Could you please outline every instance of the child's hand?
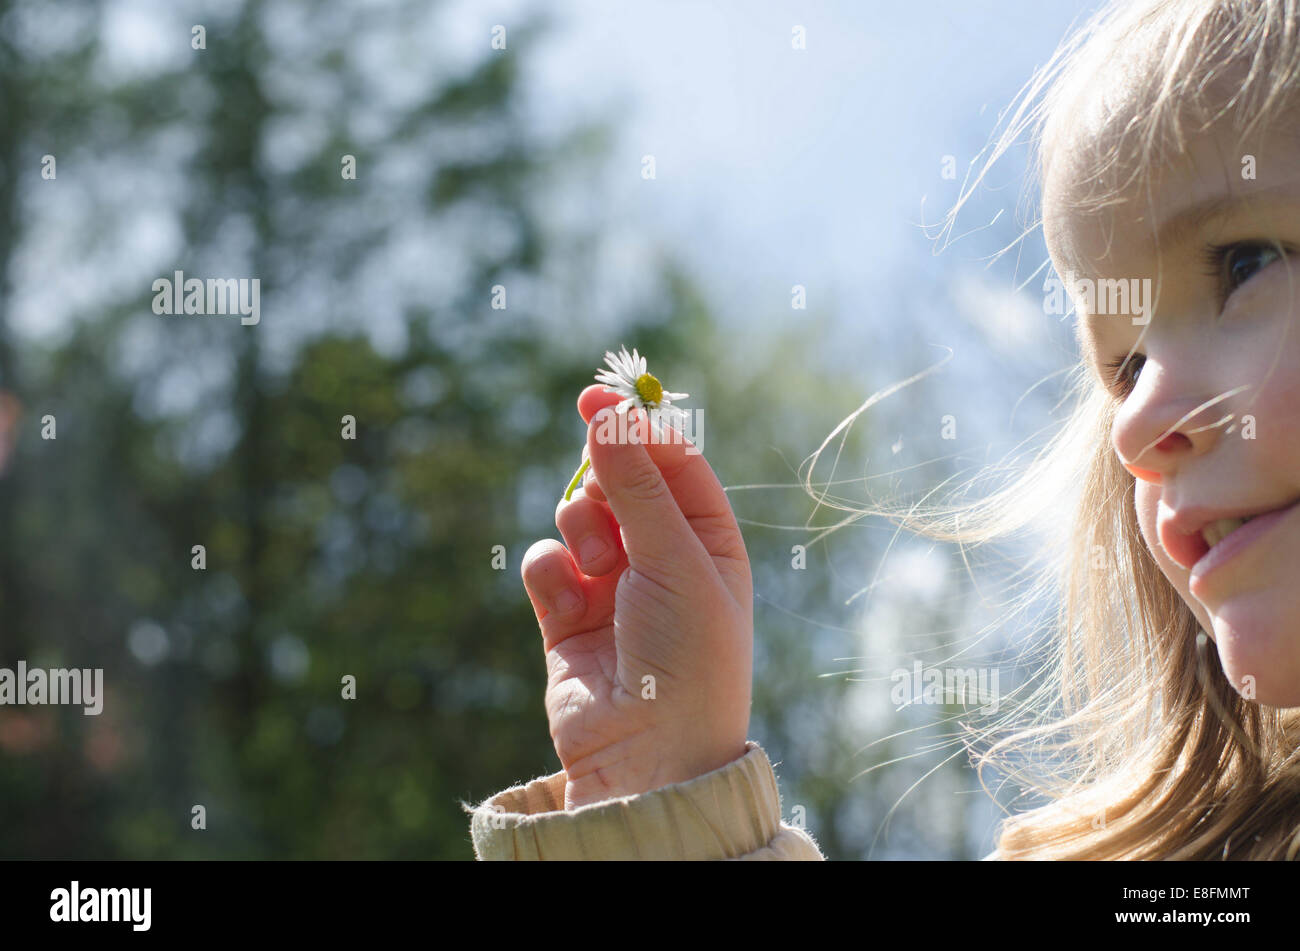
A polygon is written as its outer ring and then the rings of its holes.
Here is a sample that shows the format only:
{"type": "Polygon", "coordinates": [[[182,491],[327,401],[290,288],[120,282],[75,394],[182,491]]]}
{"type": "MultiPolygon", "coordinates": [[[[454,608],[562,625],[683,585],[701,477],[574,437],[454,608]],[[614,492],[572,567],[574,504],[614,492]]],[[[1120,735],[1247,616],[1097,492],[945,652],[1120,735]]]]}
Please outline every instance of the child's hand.
{"type": "Polygon", "coordinates": [[[634,410],[640,444],[601,444],[596,413],[621,399],[597,384],[582,391],[577,408],[589,425],[585,455],[592,459],[583,487],[557,507],[556,523],[568,547],[552,539],[539,540],[526,552],[522,577],[540,623],[548,667],[546,704],[553,743],[567,775],[566,808],[646,791],[701,775],[745,755],[751,697],[752,657],[752,583],[747,552],[730,504],[715,474],[701,454],[687,454],[684,441],[649,444],[647,420],[634,410]],[[607,546],[588,560],[582,558],[593,538],[607,546]],[[564,603],[564,591],[578,596],[578,603],[564,603]]]}

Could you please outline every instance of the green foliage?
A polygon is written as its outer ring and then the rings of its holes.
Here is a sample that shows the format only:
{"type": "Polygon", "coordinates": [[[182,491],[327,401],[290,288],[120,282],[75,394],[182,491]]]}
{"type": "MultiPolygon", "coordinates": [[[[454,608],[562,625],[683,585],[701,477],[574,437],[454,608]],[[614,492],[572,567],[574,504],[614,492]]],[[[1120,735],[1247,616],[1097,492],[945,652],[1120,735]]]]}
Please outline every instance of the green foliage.
{"type": "MultiPolygon", "coordinates": [[[[519,121],[520,56],[544,34],[544,23],[514,28],[511,54],[489,56],[460,76],[429,78],[416,101],[388,114],[366,98],[366,71],[346,51],[359,34],[401,35],[424,4],[412,1],[379,25],[343,4],[333,5],[299,59],[267,40],[268,14],[299,4],[249,1],[229,21],[209,24],[207,48],[188,67],[142,79],[107,80],[92,68],[100,51],[92,29],[74,50],[39,56],[0,40],[5,135],[0,143],[0,262],[10,267],[36,221],[23,205],[41,183],[30,170],[46,148],[82,160],[123,152],[145,162],[179,161],[185,187],[173,209],[184,238],[160,273],[261,277],[263,323],[152,315],[146,286],[99,301],[52,341],[17,336],[8,298],[0,298],[0,383],[20,397],[25,413],[15,457],[0,485],[0,662],[104,668],[108,692],[102,717],[57,708],[0,709],[0,856],[15,858],[469,858],[472,854],[460,799],[478,800],[518,781],[557,769],[542,704],[545,674],[537,625],[518,576],[522,554],[537,537],[554,536],[553,507],[578,461],[585,430],[573,406],[607,349],[638,346],[706,415],[705,451],[725,484],[780,483],[786,488],[733,494],[755,567],[758,676],[753,734],[785,758],[786,800],[808,806],[825,850],[838,857],[837,808],[852,794],[843,682],[824,680],[826,643],[815,621],[827,602],[826,572],[789,572],[790,547],[810,535],[765,527],[803,525],[811,506],[796,484],[798,463],[834,425],[851,399],[815,371],[812,317],[802,315],[769,348],[742,351],[673,261],[659,262],[661,293],[620,317],[617,340],[569,341],[562,319],[526,301],[492,312],[490,287],[509,278],[538,279],[551,259],[582,254],[594,236],[556,237],[543,228],[530,199],[553,173],[594,164],[610,140],[599,123],[533,143],[519,121]],[[409,225],[444,228],[469,263],[454,292],[406,293],[392,260],[409,225]],[[316,130],[297,164],[268,161],[274,131],[291,121],[316,130]],[[330,94],[317,104],[294,101],[277,77],[305,73],[330,94]],[[370,324],[376,313],[397,314],[402,345],[377,348],[370,324]],[[505,223],[512,241],[481,243],[484,222],[505,223]],[[361,173],[354,183],[339,176],[340,154],[355,154],[361,173]],[[187,384],[200,395],[172,406],[160,395],[187,384]],[[382,131],[355,136],[362,119],[380,112],[382,131]],[[40,418],[57,417],[58,440],[41,439],[40,418]],[[190,828],[193,805],[206,807],[206,830],[190,828]],[[435,144],[476,133],[462,153],[435,144]],[[506,571],[490,568],[495,545],[507,550],[506,571]],[[340,697],[343,677],[356,677],[356,700],[340,697]],[[192,568],[193,546],[204,545],[206,568],[192,568]],[[343,417],[356,419],[356,439],[343,439],[343,417]]],[[[0,2],[0,19],[32,15],[35,4],[0,2]]],[[[96,208],[95,227],[112,236],[112,209],[96,208]]],[[[78,164],[61,160],[60,182],[79,175],[78,164]]]]}

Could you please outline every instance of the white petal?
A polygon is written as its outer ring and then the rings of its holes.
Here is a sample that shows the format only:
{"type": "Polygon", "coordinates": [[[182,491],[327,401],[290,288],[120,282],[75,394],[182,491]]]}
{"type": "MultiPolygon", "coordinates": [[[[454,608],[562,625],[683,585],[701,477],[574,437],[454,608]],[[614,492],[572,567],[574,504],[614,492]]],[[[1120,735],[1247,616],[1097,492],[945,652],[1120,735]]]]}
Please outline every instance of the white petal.
{"type": "Polygon", "coordinates": [[[670,425],[680,432],[684,429],[685,418],[684,414],[680,415],[672,413],[664,413],[662,416],[663,421],[670,425]]]}
{"type": "Polygon", "coordinates": [[[626,367],[621,354],[615,354],[611,352],[606,352],[606,361],[613,372],[620,377],[626,377],[626,367]]]}

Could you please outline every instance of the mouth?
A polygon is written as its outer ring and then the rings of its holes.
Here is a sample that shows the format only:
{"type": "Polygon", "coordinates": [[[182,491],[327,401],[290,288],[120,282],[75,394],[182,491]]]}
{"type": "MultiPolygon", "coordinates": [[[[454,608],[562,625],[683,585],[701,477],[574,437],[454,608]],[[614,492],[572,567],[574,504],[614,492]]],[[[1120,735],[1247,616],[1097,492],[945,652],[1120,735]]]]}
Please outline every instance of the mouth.
{"type": "Polygon", "coordinates": [[[1226,561],[1266,532],[1295,508],[1300,500],[1295,499],[1276,507],[1236,510],[1211,510],[1207,508],[1186,508],[1176,511],[1162,507],[1158,519],[1158,533],[1161,545],[1173,560],[1182,567],[1203,578],[1209,570],[1226,561]]]}
{"type": "Polygon", "coordinates": [[[1224,518],[1215,520],[1202,528],[1200,533],[1208,548],[1212,548],[1234,531],[1254,518],[1256,516],[1249,516],[1242,518],[1224,518]]]}

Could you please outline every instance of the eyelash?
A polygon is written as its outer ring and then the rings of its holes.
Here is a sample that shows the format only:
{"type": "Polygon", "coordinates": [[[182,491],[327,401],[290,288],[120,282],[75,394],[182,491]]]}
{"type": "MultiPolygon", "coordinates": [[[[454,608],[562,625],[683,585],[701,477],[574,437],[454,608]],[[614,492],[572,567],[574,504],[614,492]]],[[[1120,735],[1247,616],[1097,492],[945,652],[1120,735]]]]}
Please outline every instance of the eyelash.
{"type": "Polygon", "coordinates": [[[1218,245],[1210,245],[1205,248],[1202,255],[1206,275],[1216,280],[1218,292],[1220,311],[1226,304],[1228,299],[1234,292],[1274,262],[1269,261],[1236,285],[1231,285],[1231,271],[1225,272],[1225,267],[1229,264],[1233,252],[1245,249],[1252,251],[1273,252],[1275,261],[1292,255],[1292,249],[1287,246],[1259,240],[1249,240],[1218,245]]]}
{"type": "MultiPolygon", "coordinates": [[[[1255,251],[1273,252],[1278,260],[1291,256],[1293,249],[1285,244],[1279,246],[1270,242],[1252,240],[1205,247],[1202,257],[1206,275],[1217,280],[1220,312],[1232,294],[1273,262],[1267,262],[1235,286],[1231,284],[1231,271],[1224,273],[1233,252],[1244,249],[1255,251]]],[[[1126,396],[1136,384],[1136,380],[1145,362],[1145,354],[1135,353],[1118,357],[1103,364],[1113,377],[1127,363],[1128,374],[1119,380],[1106,385],[1121,396],[1126,396]]]]}
{"type": "Polygon", "coordinates": [[[1126,396],[1136,384],[1136,377],[1145,361],[1145,354],[1135,353],[1130,356],[1122,356],[1105,363],[1105,367],[1109,370],[1111,376],[1117,374],[1122,366],[1128,361],[1129,375],[1122,378],[1118,381],[1107,383],[1107,387],[1121,396],[1126,396]],[[1136,365],[1136,371],[1132,368],[1136,365]]]}

